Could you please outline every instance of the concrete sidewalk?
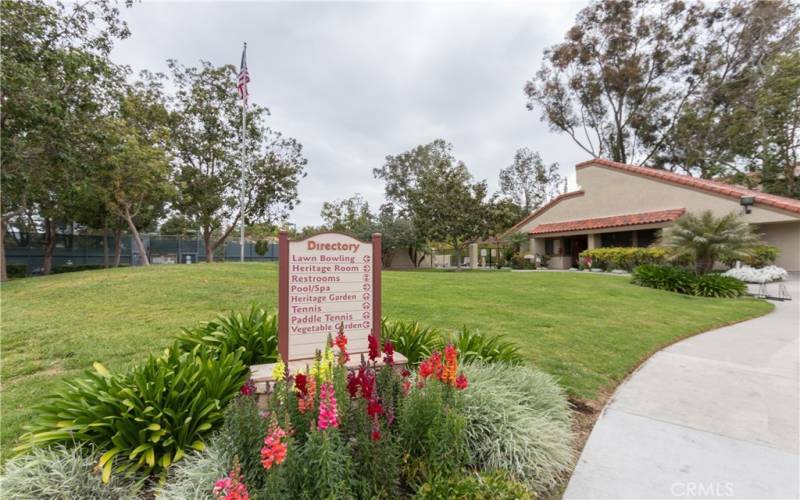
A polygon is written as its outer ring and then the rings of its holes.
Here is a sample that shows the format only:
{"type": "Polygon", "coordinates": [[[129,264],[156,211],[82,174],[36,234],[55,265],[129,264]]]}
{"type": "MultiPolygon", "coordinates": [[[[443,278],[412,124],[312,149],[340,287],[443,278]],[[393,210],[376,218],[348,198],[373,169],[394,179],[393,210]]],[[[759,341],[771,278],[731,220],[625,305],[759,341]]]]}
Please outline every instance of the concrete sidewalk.
{"type": "Polygon", "coordinates": [[[800,459],[798,455],[800,396],[800,277],[794,273],[786,283],[793,300],[789,302],[778,302],[774,312],[763,317],[698,335],[658,352],[620,386],[598,420],[588,440],[564,495],[566,499],[624,498],[800,498],[800,459]]]}

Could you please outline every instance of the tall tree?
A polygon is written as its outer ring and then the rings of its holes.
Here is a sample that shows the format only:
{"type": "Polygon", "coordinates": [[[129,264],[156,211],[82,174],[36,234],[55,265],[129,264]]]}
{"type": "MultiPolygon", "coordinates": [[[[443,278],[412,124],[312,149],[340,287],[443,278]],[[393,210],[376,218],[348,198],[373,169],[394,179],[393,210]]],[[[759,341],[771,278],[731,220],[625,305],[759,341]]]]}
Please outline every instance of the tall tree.
{"type": "Polygon", "coordinates": [[[672,132],[665,142],[665,147],[654,156],[655,164],[698,174],[706,178],[737,173],[760,174],[762,170],[775,166],[776,159],[784,168],[792,161],[788,152],[787,132],[796,121],[797,87],[791,85],[797,74],[798,36],[800,32],[800,19],[797,15],[797,5],[784,1],[752,1],[748,2],[722,2],[706,12],[706,27],[703,43],[707,64],[696,92],[688,97],[672,132]],[[774,148],[783,152],[767,160],[764,154],[774,148]]]}
{"type": "Polygon", "coordinates": [[[593,156],[609,157],[616,161],[684,170],[710,178],[721,173],[719,164],[728,161],[731,151],[729,140],[734,131],[726,124],[736,113],[736,101],[749,99],[756,80],[752,78],[770,55],[789,49],[797,43],[797,11],[788,0],[734,1],[724,0],[716,4],[675,0],[597,0],[581,11],[563,42],[547,49],[541,69],[525,88],[529,109],[538,109],[552,130],[568,134],[582,149],[593,156]]]}
{"type": "Polygon", "coordinates": [[[247,223],[268,222],[279,219],[298,202],[297,185],[304,174],[305,159],[302,154],[302,147],[298,142],[264,126],[267,109],[251,103],[248,112],[245,140],[247,155],[245,178],[245,205],[243,214],[239,204],[239,186],[241,154],[240,144],[241,110],[236,89],[236,69],[231,65],[216,67],[207,62],[202,62],[199,68],[185,67],[174,61],[169,61],[173,82],[177,90],[173,108],[175,147],[178,161],[175,179],[179,192],[174,205],[179,213],[198,222],[204,241],[207,261],[212,263],[215,251],[235,229],[242,216],[247,223]]]}
{"type": "Polygon", "coordinates": [[[324,202],[320,214],[327,228],[332,231],[337,231],[360,232],[363,227],[370,228],[373,222],[373,217],[370,212],[369,205],[360,194],[357,193],[350,197],[332,202],[324,202]]]}
{"type": "Polygon", "coordinates": [[[424,172],[433,168],[438,164],[443,163],[449,164],[453,162],[452,145],[441,139],[436,139],[430,143],[418,146],[408,151],[395,155],[388,155],[382,167],[373,169],[373,174],[376,178],[381,179],[385,182],[385,193],[388,200],[397,205],[403,213],[409,210],[409,198],[411,193],[419,187],[419,176],[424,172]]]}
{"type": "Polygon", "coordinates": [[[438,161],[431,168],[420,171],[417,177],[416,187],[408,192],[410,217],[420,235],[429,241],[445,241],[453,247],[458,263],[462,250],[468,241],[485,236],[487,232],[486,206],[484,202],[487,192],[486,181],[474,182],[465,164],[461,162],[438,161]]]}
{"type": "Polygon", "coordinates": [[[117,74],[108,58],[114,40],[129,36],[127,26],[119,18],[119,11],[109,1],[99,0],[65,5],[37,0],[26,2],[3,0],[1,22],[3,63],[0,70],[0,127],[2,134],[1,149],[3,160],[0,229],[5,235],[5,227],[11,219],[23,215],[41,226],[45,234],[44,273],[50,272],[58,227],[72,220],[72,212],[80,196],[75,190],[91,159],[86,152],[91,130],[103,107],[98,95],[117,74]]]}
{"type": "Polygon", "coordinates": [[[545,165],[539,153],[526,148],[516,150],[513,163],[500,171],[499,177],[501,192],[512,199],[526,214],[539,207],[557,194],[561,188],[562,178],[559,172],[557,163],[545,165]]]}

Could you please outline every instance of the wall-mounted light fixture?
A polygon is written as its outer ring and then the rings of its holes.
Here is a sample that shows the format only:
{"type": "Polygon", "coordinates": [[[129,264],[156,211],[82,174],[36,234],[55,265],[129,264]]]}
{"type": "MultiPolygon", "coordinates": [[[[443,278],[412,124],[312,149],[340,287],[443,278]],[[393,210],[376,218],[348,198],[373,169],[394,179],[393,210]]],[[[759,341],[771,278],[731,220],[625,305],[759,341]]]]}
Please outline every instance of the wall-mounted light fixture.
{"type": "Polygon", "coordinates": [[[754,197],[752,196],[741,196],[740,199],[740,205],[744,208],[745,214],[749,214],[751,213],[751,209],[754,204],[754,197]]]}

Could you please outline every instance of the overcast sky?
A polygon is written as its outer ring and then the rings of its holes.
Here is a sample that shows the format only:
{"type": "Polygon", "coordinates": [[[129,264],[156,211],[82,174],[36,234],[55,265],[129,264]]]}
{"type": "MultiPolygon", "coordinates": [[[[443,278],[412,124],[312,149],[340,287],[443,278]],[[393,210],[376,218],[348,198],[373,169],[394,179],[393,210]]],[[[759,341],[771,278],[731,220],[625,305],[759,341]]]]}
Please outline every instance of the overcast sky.
{"type": "Polygon", "coordinates": [[[218,64],[239,64],[243,40],[247,42],[251,101],[271,108],[270,126],[302,142],[308,162],[308,176],[299,184],[300,204],[290,217],[299,226],[322,223],[319,214],[322,202],[361,193],[376,208],[383,200],[383,186],[370,172],[382,164],[385,157],[441,137],[453,144],[455,156],[466,163],[475,178],[488,180],[492,191],[498,190],[498,170],[510,164],[516,148],[527,147],[540,151],[545,162],[558,162],[573,186],[574,164],[588,158],[567,136],[550,132],[536,111],[527,111],[523,86],[540,66],[543,49],[560,41],[586,1],[540,1],[496,3],[282,3],[269,2],[157,3],[145,0],[123,11],[133,36],[117,44],[111,58],[138,70],[166,71],[166,59],[173,58],[192,66],[202,59],[218,64]]]}

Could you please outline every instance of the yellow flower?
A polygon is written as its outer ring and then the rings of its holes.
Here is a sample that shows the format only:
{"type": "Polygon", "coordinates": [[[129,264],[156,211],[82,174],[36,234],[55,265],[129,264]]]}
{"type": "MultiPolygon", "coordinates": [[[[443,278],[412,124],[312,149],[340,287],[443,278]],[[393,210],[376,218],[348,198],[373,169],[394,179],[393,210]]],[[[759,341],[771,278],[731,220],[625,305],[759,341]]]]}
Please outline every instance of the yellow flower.
{"type": "Polygon", "coordinates": [[[285,379],[285,371],[286,367],[282,360],[279,360],[274,366],[272,372],[272,376],[274,381],[281,381],[285,379]]]}
{"type": "Polygon", "coordinates": [[[327,345],[319,359],[316,359],[310,370],[310,375],[319,379],[321,383],[332,381],[333,367],[335,360],[334,351],[327,345]]]}

